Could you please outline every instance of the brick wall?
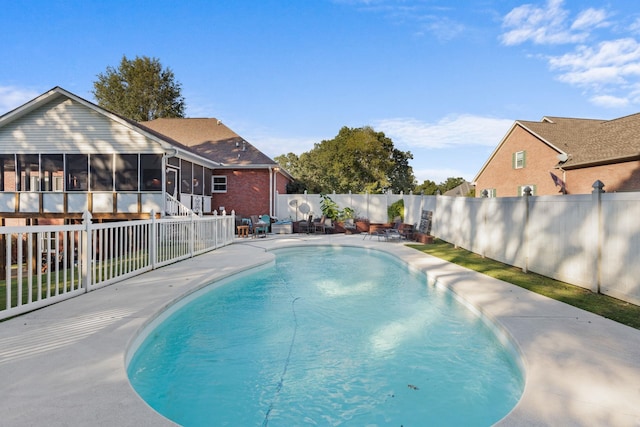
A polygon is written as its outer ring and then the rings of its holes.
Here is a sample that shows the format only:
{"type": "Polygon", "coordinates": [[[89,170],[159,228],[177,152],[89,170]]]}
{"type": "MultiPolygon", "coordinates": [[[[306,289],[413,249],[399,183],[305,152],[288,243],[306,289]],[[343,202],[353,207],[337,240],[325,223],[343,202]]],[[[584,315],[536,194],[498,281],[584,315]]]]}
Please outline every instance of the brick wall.
{"type": "Polygon", "coordinates": [[[626,191],[636,191],[640,190],[640,161],[625,162],[572,170],[567,170],[567,179],[566,183],[570,194],[584,194],[592,192],[592,185],[597,180],[602,181],[605,185],[605,191],[609,192],[626,191]]]}
{"type": "MultiPolygon", "coordinates": [[[[213,193],[212,209],[218,210],[220,206],[224,206],[227,213],[234,209],[237,216],[246,217],[253,215],[269,214],[270,210],[270,201],[269,197],[270,185],[270,179],[269,170],[266,169],[262,170],[218,170],[214,171],[214,175],[223,175],[227,176],[227,193],[213,193]]],[[[281,194],[285,194],[288,180],[280,174],[276,174],[276,189],[281,194]]]]}
{"type": "MultiPolygon", "coordinates": [[[[552,180],[549,173],[558,162],[557,152],[517,125],[505,139],[476,181],[476,196],[481,197],[483,189],[495,189],[497,197],[519,196],[518,190],[520,186],[535,185],[536,195],[543,195],[558,194],[559,189],[552,180]],[[513,154],[520,151],[525,151],[525,167],[518,169],[513,169],[513,154]]],[[[561,172],[554,171],[559,178],[563,178],[561,172]]]]}

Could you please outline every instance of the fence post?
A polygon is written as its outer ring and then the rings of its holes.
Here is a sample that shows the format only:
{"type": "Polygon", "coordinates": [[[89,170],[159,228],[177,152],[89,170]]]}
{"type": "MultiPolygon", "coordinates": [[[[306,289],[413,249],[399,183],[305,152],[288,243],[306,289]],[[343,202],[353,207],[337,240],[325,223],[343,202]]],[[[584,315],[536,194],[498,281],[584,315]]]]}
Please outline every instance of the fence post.
{"type": "Polygon", "coordinates": [[[524,260],[522,271],[526,274],[528,272],[529,250],[529,200],[531,196],[532,191],[531,187],[527,186],[523,189],[524,193],[524,197],[523,197],[525,205],[524,222],[523,238],[524,260]]]}
{"type": "Polygon", "coordinates": [[[190,228],[189,243],[189,249],[190,257],[194,257],[194,252],[196,233],[196,224],[195,220],[196,216],[195,212],[192,211],[190,217],[190,225],[189,230],[190,228]]]}
{"type": "Polygon", "coordinates": [[[82,278],[82,285],[85,289],[85,293],[89,292],[89,288],[92,281],[92,268],[91,261],[93,258],[92,254],[93,248],[91,224],[92,226],[92,214],[88,211],[83,212],[83,224],[84,228],[82,232],[82,249],[80,253],[81,270],[82,278]]]}
{"type": "Polygon", "coordinates": [[[594,210],[596,235],[594,240],[595,250],[592,256],[595,257],[593,265],[595,265],[592,287],[592,291],[600,294],[601,288],[601,268],[602,248],[603,234],[602,211],[602,192],[603,194],[605,185],[600,180],[596,180],[592,186],[592,209],[594,210]]]}
{"type": "Polygon", "coordinates": [[[155,210],[151,210],[150,214],[151,220],[149,231],[150,234],[149,239],[149,252],[151,268],[154,269],[156,268],[157,260],[157,248],[158,244],[157,233],[157,226],[156,215],[155,210]]]}
{"type": "Polygon", "coordinates": [[[367,191],[365,192],[366,204],[366,218],[371,219],[370,212],[370,203],[369,192],[367,191]]]}

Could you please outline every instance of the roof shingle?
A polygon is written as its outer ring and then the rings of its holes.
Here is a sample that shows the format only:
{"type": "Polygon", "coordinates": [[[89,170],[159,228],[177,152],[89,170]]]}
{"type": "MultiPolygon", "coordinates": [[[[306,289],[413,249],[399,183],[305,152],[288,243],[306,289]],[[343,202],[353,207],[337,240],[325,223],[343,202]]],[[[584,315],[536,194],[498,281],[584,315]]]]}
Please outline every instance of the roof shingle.
{"type": "Polygon", "coordinates": [[[568,155],[568,160],[564,163],[564,167],[577,167],[600,163],[609,163],[640,156],[640,113],[612,120],[547,117],[538,122],[526,121],[516,121],[522,126],[561,152],[568,155]]]}
{"type": "Polygon", "coordinates": [[[162,118],[151,121],[141,122],[142,125],[182,143],[203,156],[226,165],[248,166],[253,165],[278,165],[274,161],[217,119],[213,118],[162,118]]]}

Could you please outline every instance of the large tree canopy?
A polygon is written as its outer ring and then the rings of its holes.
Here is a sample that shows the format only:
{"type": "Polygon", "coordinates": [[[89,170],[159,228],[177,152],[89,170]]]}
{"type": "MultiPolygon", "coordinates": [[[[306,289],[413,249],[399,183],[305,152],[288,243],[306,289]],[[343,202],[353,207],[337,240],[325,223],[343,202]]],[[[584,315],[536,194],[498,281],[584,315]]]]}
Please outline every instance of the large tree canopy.
{"type": "Polygon", "coordinates": [[[157,58],[140,57],[130,60],[124,55],[118,69],[109,66],[105,73],[98,74],[98,80],[94,82],[93,94],[99,106],[137,121],[145,121],[160,118],[184,117],[185,107],[185,101],[181,94],[181,84],[175,80],[173,72],[168,68],[163,69],[157,58]]]}
{"type": "Polygon", "coordinates": [[[298,156],[292,153],[275,157],[276,161],[296,178],[298,182],[289,188],[289,192],[300,192],[305,189],[314,193],[328,193],[332,192],[345,193],[351,191],[355,193],[367,192],[380,193],[388,189],[398,192],[403,191],[408,192],[413,189],[416,181],[408,161],[413,158],[411,153],[394,148],[393,141],[381,132],[374,131],[371,127],[353,128],[343,127],[335,138],[315,144],[313,149],[298,156]]]}

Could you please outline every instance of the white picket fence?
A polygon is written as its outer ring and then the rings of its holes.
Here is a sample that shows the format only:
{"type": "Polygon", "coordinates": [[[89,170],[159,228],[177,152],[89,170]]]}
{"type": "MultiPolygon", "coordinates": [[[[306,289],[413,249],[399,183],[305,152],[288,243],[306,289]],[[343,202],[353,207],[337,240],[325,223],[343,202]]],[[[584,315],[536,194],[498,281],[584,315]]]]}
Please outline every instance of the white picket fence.
{"type": "Polygon", "coordinates": [[[153,216],[148,220],[101,223],[93,223],[87,211],[82,224],[14,227],[0,227],[0,236],[4,241],[5,259],[4,266],[5,272],[4,283],[0,282],[0,319],[4,319],[55,303],[171,263],[201,254],[232,243],[234,239],[235,225],[235,213],[200,217],[196,215],[157,219],[153,216]]]}
{"type": "MultiPolygon", "coordinates": [[[[388,222],[386,207],[401,198],[405,201],[405,223],[420,224],[422,210],[433,211],[431,234],[455,245],[495,260],[608,295],[640,306],[640,192],[603,193],[601,183],[597,180],[592,194],[574,195],[479,198],[390,194],[332,194],[328,195],[342,207],[352,207],[359,216],[368,217],[371,222],[388,222]]],[[[320,213],[320,196],[316,194],[278,195],[277,216],[303,219],[303,214],[295,209],[305,202],[313,212],[320,213]]]]}

